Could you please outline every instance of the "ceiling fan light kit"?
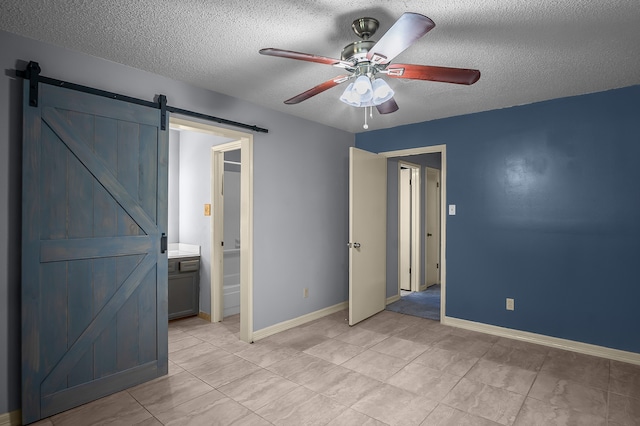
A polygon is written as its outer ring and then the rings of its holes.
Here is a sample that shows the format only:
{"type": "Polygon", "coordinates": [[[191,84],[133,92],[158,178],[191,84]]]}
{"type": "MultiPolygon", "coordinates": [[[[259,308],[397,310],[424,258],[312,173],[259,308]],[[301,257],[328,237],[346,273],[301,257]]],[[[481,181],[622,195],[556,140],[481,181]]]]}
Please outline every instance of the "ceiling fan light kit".
{"type": "Polygon", "coordinates": [[[372,83],[368,76],[362,75],[357,78],[355,82],[349,84],[339,99],[348,105],[356,107],[370,107],[380,105],[393,97],[394,92],[388,84],[383,79],[374,79],[372,83]]]}
{"type": "MultiPolygon", "coordinates": [[[[474,84],[480,77],[480,70],[406,64],[395,64],[391,65],[391,61],[434,27],[433,21],[426,16],[416,13],[407,12],[400,17],[378,42],[369,39],[377,30],[380,24],[376,19],[367,17],[354,20],[352,24],[352,30],[361,39],[346,46],[342,51],[340,60],[316,55],[273,48],[261,49],[259,53],[266,55],[320,63],[344,69],[350,73],[331,79],[285,101],[287,105],[301,102],[340,84],[352,80],[339,99],[348,105],[356,107],[375,107],[381,115],[391,113],[400,109],[394,99],[394,91],[382,78],[376,78],[376,74],[383,74],[390,78],[430,81],[469,85],[474,84]]],[[[365,122],[364,129],[368,128],[365,109],[365,122]]]]}

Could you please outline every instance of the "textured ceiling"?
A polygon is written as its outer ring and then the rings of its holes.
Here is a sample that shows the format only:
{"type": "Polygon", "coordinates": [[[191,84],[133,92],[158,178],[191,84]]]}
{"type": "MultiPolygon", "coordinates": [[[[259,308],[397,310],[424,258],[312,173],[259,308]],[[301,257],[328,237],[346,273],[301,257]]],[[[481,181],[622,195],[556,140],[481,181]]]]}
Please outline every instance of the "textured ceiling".
{"type": "Polygon", "coordinates": [[[0,4],[0,29],[58,45],[190,83],[267,107],[355,133],[362,131],[363,110],[345,105],[338,100],[344,86],[333,88],[297,105],[284,105],[283,101],[341,73],[340,69],[324,65],[258,55],[258,49],[272,47],[338,58],[343,47],[357,38],[350,28],[351,22],[358,17],[370,16],[380,20],[380,28],[373,39],[378,40],[403,12],[423,13],[436,23],[436,27],[397,57],[393,62],[480,69],[482,77],[474,86],[463,86],[432,82],[386,79],[395,91],[400,110],[392,114],[378,115],[375,110],[370,130],[535,102],[550,99],[640,84],[640,0],[468,0],[392,1],[324,0],[317,1],[281,0],[257,1],[227,0],[115,0],[107,1],[69,0],[3,0],[0,4]]]}

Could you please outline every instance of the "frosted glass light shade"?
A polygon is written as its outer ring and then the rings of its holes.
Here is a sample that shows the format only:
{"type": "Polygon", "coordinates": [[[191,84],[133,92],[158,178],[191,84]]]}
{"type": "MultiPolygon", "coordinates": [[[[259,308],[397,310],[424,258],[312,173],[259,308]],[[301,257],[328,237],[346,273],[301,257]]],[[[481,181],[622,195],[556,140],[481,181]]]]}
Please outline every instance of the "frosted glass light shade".
{"type": "Polygon", "coordinates": [[[341,101],[351,106],[355,106],[356,107],[360,106],[360,97],[354,89],[353,90],[354,83],[350,83],[347,87],[343,93],[340,98],[341,101]]]}
{"type": "Polygon", "coordinates": [[[374,105],[379,105],[389,100],[394,96],[394,92],[388,84],[384,80],[380,79],[376,79],[373,83],[372,88],[373,94],[372,101],[374,105]]]}
{"type": "Polygon", "coordinates": [[[357,93],[360,97],[360,103],[365,103],[372,99],[373,94],[373,90],[370,78],[364,75],[360,75],[354,83],[353,88],[357,93]]]}

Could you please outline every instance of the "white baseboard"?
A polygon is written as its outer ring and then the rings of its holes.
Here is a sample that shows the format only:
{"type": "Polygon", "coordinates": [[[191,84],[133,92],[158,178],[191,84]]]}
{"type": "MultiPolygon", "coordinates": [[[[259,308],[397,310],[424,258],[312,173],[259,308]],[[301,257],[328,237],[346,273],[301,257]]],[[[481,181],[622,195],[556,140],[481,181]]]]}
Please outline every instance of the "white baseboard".
{"type": "Polygon", "coordinates": [[[595,345],[548,336],[524,331],[517,330],[460,319],[444,316],[441,321],[441,324],[451,326],[503,337],[519,340],[551,347],[604,358],[633,364],[640,365],[640,353],[629,352],[595,345]]]}
{"type": "Polygon", "coordinates": [[[21,425],[21,410],[16,410],[8,413],[0,414],[0,426],[17,426],[21,425]]]}
{"type": "Polygon", "coordinates": [[[256,341],[272,335],[304,324],[334,313],[348,308],[348,303],[347,301],[316,311],[285,321],[273,325],[253,332],[253,341],[256,341]]]}
{"type": "Polygon", "coordinates": [[[401,299],[401,296],[399,295],[393,295],[395,296],[388,297],[386,300],[386,305],[388,305],[397,301],[401,299]]]}

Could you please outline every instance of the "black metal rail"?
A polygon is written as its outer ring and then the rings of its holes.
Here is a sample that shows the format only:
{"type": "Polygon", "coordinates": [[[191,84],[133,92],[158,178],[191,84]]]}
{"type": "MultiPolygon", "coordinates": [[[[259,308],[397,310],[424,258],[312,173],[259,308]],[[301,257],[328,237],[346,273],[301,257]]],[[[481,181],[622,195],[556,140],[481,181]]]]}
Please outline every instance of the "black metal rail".
{"type": "Polygon", "coordinates": [[[193,117],[222,124],[245,129],[255,132],[268,133],[268,129],[262,128],[255,125],[251,125],[192,111],[167,105],[167,97],[164,95],[157,95],[157,102],[148,101],[98,89],[47,77],[40,75],[41,69],[38,63],[30,61],[25,70],[16,70],[16,76],[30,80],[29,105],[35,107],[38,105],[38,83],[41,83],[70,89],[112,99],[115,99],[139,105],[160,109],[161,111],[161,129],[166,131],[167,125],[166,111],[182,115],[193,117]]]}

